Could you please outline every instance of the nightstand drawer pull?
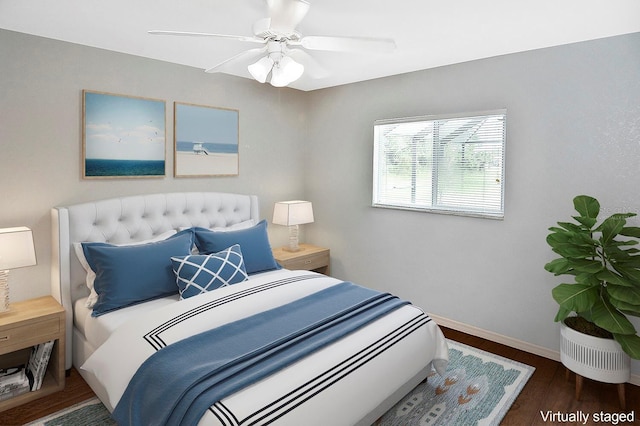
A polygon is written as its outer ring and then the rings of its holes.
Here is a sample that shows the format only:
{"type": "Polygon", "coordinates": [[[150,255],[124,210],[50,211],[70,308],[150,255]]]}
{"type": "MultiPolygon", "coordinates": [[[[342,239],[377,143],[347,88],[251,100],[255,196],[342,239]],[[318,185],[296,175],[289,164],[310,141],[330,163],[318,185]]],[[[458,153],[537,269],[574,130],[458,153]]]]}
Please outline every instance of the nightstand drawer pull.
{"type": "Polygon", "coordinates": [[[11,336],[0,336],[0,342],[3,341],[8,341],[10,337],[11,336]]]}

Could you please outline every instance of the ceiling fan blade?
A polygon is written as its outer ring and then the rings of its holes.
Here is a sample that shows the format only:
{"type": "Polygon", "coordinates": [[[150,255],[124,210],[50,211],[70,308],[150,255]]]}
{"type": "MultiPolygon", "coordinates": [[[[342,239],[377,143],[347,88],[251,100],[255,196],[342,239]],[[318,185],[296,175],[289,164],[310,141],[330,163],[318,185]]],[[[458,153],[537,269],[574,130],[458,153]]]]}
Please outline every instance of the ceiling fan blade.
{"type": "Polygon", "coordinates": [[[298,44],[307,49],[312,50],[316,50],[342,52],[379,52],[384,53],[393,51],[396,47],[395,41],[391,39],[381,38],[353,37],[312,36],[307,36],[302,38],[299,42],[292,42],[291,45],[298,44]]]}
{"type": "Polygon", "coordinates": [[[205,37],[211,37],[229,39],[248,42],[260,43],[264,44],[265,40],[259,38],[246,36],[231,35],[210,33],[194,32],[173,31],[161,30],[151,30],[147,32],[152,35],[163,35],[182,36],[205,37]]]}
{"type": "Polygon", "coordinates": [[[330,73],[321,65],[310,55],[305,51],[301,49],[288,49],[286,54],[290,56],[296,61],[303,64],[305,68],[305,73],[312,77],[312,78],[317,79],[328,77],[330,73]]]}
{"type": "Polygon", "coordinates": [[[208,69],[204,71],[210,73],[223,72],[227,72],[232,70],[230,68],[237,64],[244,62],[249,62],[253,59],[258,57],[262,55],[268,50],[266,46],[262,48],[256,48],[245,51],[238,54],[208,69]]]}
{"type": "Polygon", "coordinates": [[[301,0],[266,0],[268,7],[270,21],[270,29],[276,33],[287,34],[294,32],[299,23],[304,19],[311,5],[307,1],[301,0]]]}

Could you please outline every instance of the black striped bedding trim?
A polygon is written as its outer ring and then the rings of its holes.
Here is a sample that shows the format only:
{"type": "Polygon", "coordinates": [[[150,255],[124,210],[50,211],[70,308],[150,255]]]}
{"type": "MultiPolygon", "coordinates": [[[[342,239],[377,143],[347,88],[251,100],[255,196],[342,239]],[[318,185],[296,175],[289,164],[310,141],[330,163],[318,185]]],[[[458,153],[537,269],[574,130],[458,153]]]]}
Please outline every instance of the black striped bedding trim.
{"type": "Polygon", "coordinates": [[[313,275],[308,275],[302,275],[280,279],[275,281],[269,282],[234,293],[208,302],[193,308],[158,325],[153,329],[146,333],[143,337],[156,351],[168,345],[162,338],[161,334],[184,321],[228,303],[259,293],[278,287],[306,280],[321,278],[323,276],[313,275]]]}
{"type": "Polygon", "coordinates": [[[216,402],[209,410],[216,416],[222,425],[227,426],[254,425],[266,425],[270,424],[332,385],[362,367],[429,322],[432,319],[422,312],[419,315],[406,322],[369,345],[300,386],[266,406],[261,408],[244,419],[238,420],[231,410],[220,401],[216,402]]]}

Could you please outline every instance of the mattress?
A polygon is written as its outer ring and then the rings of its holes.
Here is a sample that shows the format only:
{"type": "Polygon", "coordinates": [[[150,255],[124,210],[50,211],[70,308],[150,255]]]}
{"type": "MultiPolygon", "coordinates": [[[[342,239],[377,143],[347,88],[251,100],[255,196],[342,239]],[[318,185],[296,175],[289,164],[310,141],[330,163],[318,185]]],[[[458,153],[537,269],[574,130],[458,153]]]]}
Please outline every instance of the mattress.
{"type": "Polygon", "coordinates": [[[78,299],[75,303],[74,308],[74,324],[76,328],[94,348],[101,346],[116,329],[130,320],[135,320],[163,307],[178,302],[178,295],[152,300],[141,304],[135,305],[97,317],[91,317],[92,309],[86,307],[87,298],[78,299]]]}

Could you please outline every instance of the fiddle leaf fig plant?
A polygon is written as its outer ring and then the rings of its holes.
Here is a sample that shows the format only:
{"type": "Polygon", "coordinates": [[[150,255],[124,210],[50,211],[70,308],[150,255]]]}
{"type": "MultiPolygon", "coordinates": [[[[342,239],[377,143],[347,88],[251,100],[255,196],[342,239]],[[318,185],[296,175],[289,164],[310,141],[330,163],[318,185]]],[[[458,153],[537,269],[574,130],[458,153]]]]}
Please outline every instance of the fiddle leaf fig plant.
{"type": "Polygon", "coordinates": [[[598,224],[598,216],[600,212],[600,204],[594,197],[579,195],[573,199],[574,208],[578,212],[578,216],[573,216],[574,222],[557,222],[558,226],[549,228],[550,233],[546,240],[553,251],[561,257],[546,264],[545,269],[557,276],[564,275],[573,276],[573,282],[560,284],[552,290],[552,295],[560,307],[554,321],[562,321],[573,312],[603,329],[609,331],[622,348],[631,358],[640,359],[640,338],[633,324],[629,321],[628,316],[640,317],[640,251],[637,247],[640,237],[640,227],[627,226],[627,219],[637,215],[633,213],[620,213],[611,215],[598,224]]]}

